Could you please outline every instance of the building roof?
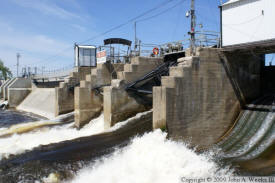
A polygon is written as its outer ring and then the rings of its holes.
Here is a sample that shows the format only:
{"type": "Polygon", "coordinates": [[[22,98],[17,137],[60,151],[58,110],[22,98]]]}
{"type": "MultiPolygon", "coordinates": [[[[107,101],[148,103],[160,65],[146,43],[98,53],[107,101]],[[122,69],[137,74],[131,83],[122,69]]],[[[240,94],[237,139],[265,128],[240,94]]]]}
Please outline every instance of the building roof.
{"type": "Polygon", "coordinates": [[[228,0],[227,2],[223,3],[223,7],[225,5],[231,4],[242,0],[228,0]]]}

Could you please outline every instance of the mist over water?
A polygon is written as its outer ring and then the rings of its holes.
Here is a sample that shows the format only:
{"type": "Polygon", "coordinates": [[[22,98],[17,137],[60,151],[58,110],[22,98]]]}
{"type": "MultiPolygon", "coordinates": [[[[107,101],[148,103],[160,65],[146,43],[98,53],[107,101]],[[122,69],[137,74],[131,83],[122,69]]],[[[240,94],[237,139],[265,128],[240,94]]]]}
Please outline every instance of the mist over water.
{"type": "Polygon", "coordinates": [[[70,182],[73,183],[98,182],[105,183],[150,183],[154,182],[163,183],[176,183],[180,182],[181,177],[207,177],[216,175],[226,175],[228,176],[232,174],[232,170],[225,169],[219,169],[219,167],[212,159],[211,155],[201,154],[199,155],[192,150],[188,148],[188,145],[166,139],[167,134],[156,129],[155,131],[133,139],[131,144],[124,148],[118,149],[111,155],[98,160],[96,163],[84,168],[78,172],[75,178],[70,182]]]}

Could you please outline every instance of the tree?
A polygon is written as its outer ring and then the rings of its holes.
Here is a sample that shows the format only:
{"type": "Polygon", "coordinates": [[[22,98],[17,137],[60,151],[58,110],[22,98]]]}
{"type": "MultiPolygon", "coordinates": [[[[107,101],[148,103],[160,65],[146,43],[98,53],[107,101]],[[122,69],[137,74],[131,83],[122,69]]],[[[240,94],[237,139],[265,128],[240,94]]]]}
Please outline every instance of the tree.
{"type": "Polygon", "coordinates": [[[5,80],[12,77],[12,74],[9,68],[4,66],[4,64],[2,60],[0,58],[0,75],[2,75],[2,76],[5,80]]]}

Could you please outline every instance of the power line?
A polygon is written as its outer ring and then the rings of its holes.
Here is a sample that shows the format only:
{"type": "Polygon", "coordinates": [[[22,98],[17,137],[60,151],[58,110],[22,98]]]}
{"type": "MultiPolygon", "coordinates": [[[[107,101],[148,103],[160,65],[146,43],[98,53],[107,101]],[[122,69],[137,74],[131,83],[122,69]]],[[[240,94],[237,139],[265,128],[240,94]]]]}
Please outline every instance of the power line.
{"type": "Polygon", "coordinates": [[[172,39],[170,40],[174,40],[176,33],[176,32],[178,29],[179,25],[179,21],[180,21],[182,17],[181,17],[183,9],[183,6],[180,7],[176,20],[177,18],[176,23],[176,25],[173,31],[172,35],[172,39]]]}
{"type": "Polygon", "coordinates": [[[167,12],[172,9],[183,3],[183,2],[187,0],[181,0],[181,1],[173,6],[158,13],[152,16],[139,20],[135,21],[138,22],[140,22],[148,20],[156,17],[167,12]]]}
{"type": "Polygon", "coordinates": [[[118,29],[128,24],[133,22],[138,19],[156,10],[167,4],[168,4],[174,0],[170,0],[164,3],[162,3],[151,9],[129,20],[124,23],[118,25],[102,33],[95,36],[84,41],[80,42],[80,44],[90,41],[96,38],[104,35],[108,33],[113,31],[114,30],[118,29]]]}
{"type": "MultiPolygon", "coordinates": [[[[93,37],[87,39],[83,41],[79,42],[79,44],[82,44],[95,39],[115,30],[120,28],[146,15],[162,7],[172,2],[174,0],[168,0],[167,2],[161,3],[154,7],[133,18],[127,21],[126,22],[113,27],[110,29],[93,37]]],[[[69,49],[71,49],[71,47],[69,47],[65,49],[52,56],[38,62],[39,63],[47,61],[60,55],[60,53],[62,53],[68,50],[69,49]]]]}

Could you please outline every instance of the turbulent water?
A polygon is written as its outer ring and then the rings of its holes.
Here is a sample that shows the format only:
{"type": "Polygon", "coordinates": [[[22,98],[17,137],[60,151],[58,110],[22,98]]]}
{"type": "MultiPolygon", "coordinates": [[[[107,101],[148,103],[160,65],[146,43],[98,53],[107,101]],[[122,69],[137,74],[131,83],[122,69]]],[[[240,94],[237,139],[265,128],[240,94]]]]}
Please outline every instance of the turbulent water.
{"type": "Polygon", "coordinates": [[[124,148],[116,150],[111,156],[107,156],[97,161],[96,163],[86,167],[79,171],[76,176],[71,182],[74,183],[83,183],[89,180],[89,182],[114,183],[153,183],[151,182],[165,183],[169,182],[174,183],[178,183],[182,177],[207,177],[216,175],[231,175],[231,171],[227,169],[220,169],[218,165],[211,159],[211,155],[207,154],[203,154],[199,155],[192,150],[188,148],[188,145],[172,141],[166,138],[167,134],[156,129],[155,131],[133,139],[131,144],[124,148]]]}
{"type": "Polygon", "coordinates": [[[220,142],[217,145],[222,149],[223,153],[219,154],[219,158],[233,163],[236,162],[243,165],[247,172],[258,175],[268,175],[275,174],[275,156],[274,152],[275,146],[275,122],[274,99],[275,99],[274,95],[267,95],[257,100],[254,104],[250,104],[247,109],[242,112],[239,118],[234,127],[226,137],[220,142]]]}
{"type": "MultiPolygon", "coordinates": [[[[224,160],[243,161],[257,158],[270,146],[274,143],[275,135],[274,130],[275,116],[274,111],[266,110],[266,106],[264,102],[262,105],[253,105],[248,109],[243,111],[229,134],[225,136],[222,141],[216,145],[223,151],[203,153],[198,154],[186,144],[181,142],[177,142],[167,139],[167,134],[160,130],[150,131],[152,126],[151,122],[152,112],[141,113],[134,117],[137,121],[129,119],[116,125],[107,131],[104,131],[104,124],[103,115],[93,120],[80,130],[73,128],[73,123],[56,126],[45,127],[21,134],[14,134],[6,138],[0,138],[0,159],[12,155],[16,155],[14,158],[8,159],[6,164],[0,168],[0,180],[6,180],[26,182],[26,180],[34,180],[38,182],[53,182],[59,180],[60,175],[65,182],[72,183],[96,182],[109,183],[127,183],[131,182],[136,183],[166,182],[177,183],[184,177],[188,178],[192,177],[233,176],[234,169],[218,165],[215,158],[220,158],[224,160]],[[151,119],[146,122],[142,122],[147,119],[151,119]],[[40,170],[34,170],[36,166],[40,170]],[[145,118],[141,117],[150,114],[145,118]],[[69,171],[70,176],[66,176],[69,171]],[[86,163],[81,164],[81,161],[86,163]]],[[[264,165],[263,161],[257,161],[264,165]]],[[[269,169],[269,173],[275,169],[269,169]]],[[[270,168],[269,164],[266,167],[270,168]]]]}
{"type": "MultiPolygon", "coordinates": [[[[193,150],[189,149],[187,144],[171,141],[166,138],[167,134],[159,130],[155,130],[146,134],[132,138],[128,145],[121,148],[117,148],[112,154],[108,153],[96,160],[85,162],[86,166],[82,168],[81,164],[71,162],[68,164],[43,164],[39,161],[35,163],[25,164],[16,167],[10,166],[12,172],[8,171],[0,180],[11,180],[10,178],[6,179],[4,177],[14,177],[14,180],[24,182],[30,180],[34,180],[42,182],[54,182],[55,179],[58,179],[58,168],[66,172],[66,168],[69,172],[73,169],[80,170],[75,173],[73,178],[67,179],[65,182],[92,182],[136,182],[140,183],[159,182],[179,182],[181,177],[205,177],[217,175],[230,175],[232,171],[225,168],[221,168],[215,163],[210,154],[198,154],[193,150]],[[47,169],[46,173],[41,174],[30,179],[30,175],[26,173],[23,174],[19,172],[28,172],[31,167],[37,167],[47,169]],[[52,169],[48,167],[56,166],[57,168],[52,169]],[[19,171],[17,174],[12,173],[19,171]],[[78,168],[71,168],[77,166],[78,168]]],[[[18,154],[43,144],[49,144],[55,142],[59,142],[85,136],[91,140],[93,139],[90,135],[100,133],[104,131],[103,124],[103,115],[92,121],[80,130],[73,129],[71,124],[47,128],[19,135],[16,134],[10,137],[0,140],[1,147],[6,147],[0,150],[2,157],[11,154],[18,154]]],[[[142,128],[134,125],[136,122],[129,119],[116,125],[104,135],[102,140],[95,136],[95,138],[103,142],[109,139],[124,138],[123,133],[132,131],[128,127],[137,128],[142,128]],[[121,134],[122,136],[117,136],[114,134],[121,134]]],[[[147,113],[143,113],[133,117],[139,120],[142,115],[147,113]]],[[[89,154],[89,151],[82,151],[82,155],[89,154]]],[[[72,143],[70,146],[75,147],[72,143]]],[[[60,151],[55,148],[56,151],[60,151]]]]}
{"type": "MultiPolygon", "coordinates": [[[[80,130],[73,128],[74,122],[68,124],[57,126],[41,128],[32,131],[27,133],[20,134],[16,134],[16,133],[11,136],[7,138],[0,138],[0,161],[3,157],[7,158],[12,154],[19,154],[23,153],[28,150],[30,150],[41,145],[56,143],[68,140],[76,139],[76,138],[88,136],[100,133],[104,131],[104,119],[102,114],[97,118],[92,120],[80,130]]],[[[126,124],[128,121],[128,120],[118,123],[107,131],[115,130],[126,124]]],[[[146,113],[137,114],[134,118],[138,118],[142,114],[147,114],[146,113]]],[[[47,121],[42,121],[41,124],[48,124],[47,121]]],[[[63,118],[58,116],[54,121],[63,118]]],[[[24,124],[20,124],[20,127],[24,126],[24,124]]],[[[35,123],[40,123],[39,121],[35,123]]],[[[28,126],[29,123],[25,125],[28,126]]],[[[8,130],[3,130],[6,131],[8,130]]]]}
{"type": "Polygon", "coordinates": [[[0,159],[7,157],[11,154],[17,154],[25,152],[26,150],[30,150],[40,145],[44,145],[73,139],[80,137],[87,136],[98,133],[102,132],[104,130],[103,115],[98,118],[93,120],[85,126],[80,130],[73,128],[73,123],[68,124],[60,126],[48,127],[27,133],[21,134],[15,134],[8,138],[4,138],[0,139],[0,146],[2,147],[0,150],[0,159]]]}
{"type": "Polygon", "coordinates": [[[13,125],[22,123],[26,122],[30,122],[34,121],[41,120],[41,118],[35,116],[28,113],[18,112],[20,111],[8,110],[1,110],[0,108],[0,129],[5,129],[13,125]]]}

